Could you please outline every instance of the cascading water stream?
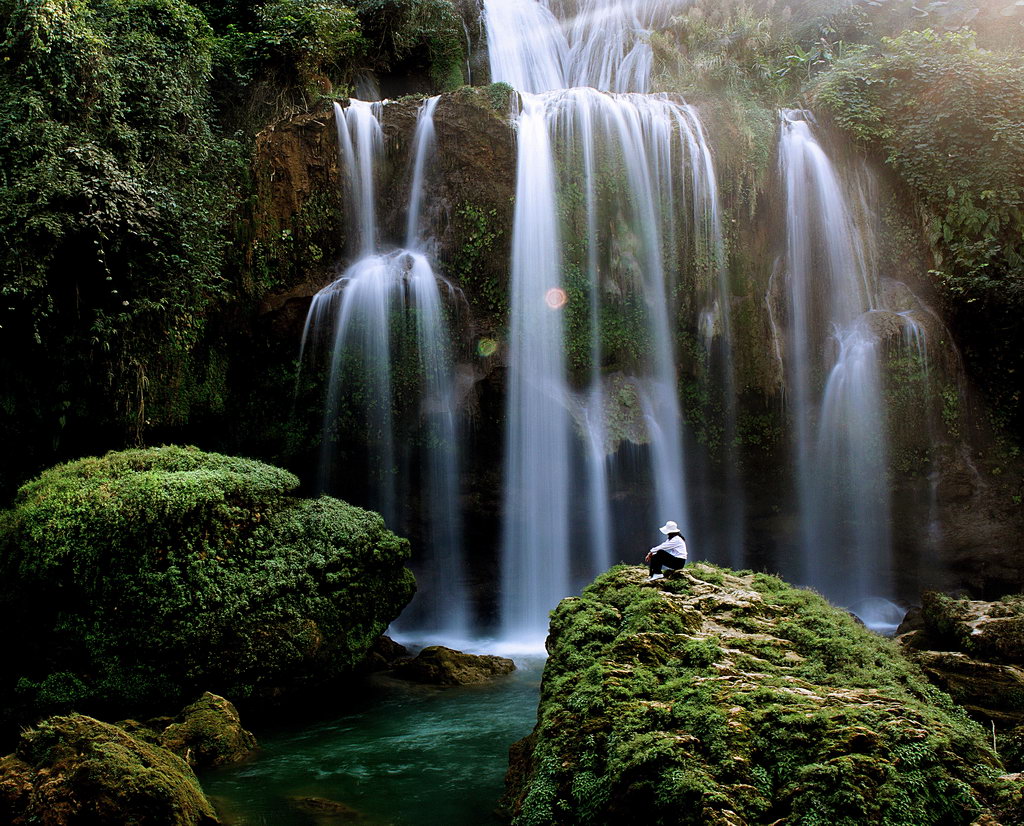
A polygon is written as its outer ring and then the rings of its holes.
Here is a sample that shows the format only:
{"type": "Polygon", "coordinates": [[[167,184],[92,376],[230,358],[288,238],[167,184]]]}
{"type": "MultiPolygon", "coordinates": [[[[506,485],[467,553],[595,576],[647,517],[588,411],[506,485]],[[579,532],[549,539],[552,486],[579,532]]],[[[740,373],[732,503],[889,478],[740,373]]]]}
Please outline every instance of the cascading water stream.
{"type": "Polygon", "coordinates": [[[878,308],[867,254],[868,244],[851,213],[834,167],[813,135],[806,113],[786,110],[781,115],[780,168],[785,187],[787,239],[786,260],[789,323],[787,364],[794,417],[802,579],[847,606],[860,598],[889,596],[891,539],[888,494],[888,452],[880,367],[880,343],[871,322],[871,311],[878,308]]]}
{"type": "Polygon", "coordinates": [[[412,250],[421,250],[421,213],[424,197],[426,168],[428,159],[432,158],[436,152],[436,140],[434,122],[434,114],[441,96],[434,96],[425,100],[420,108],[413,144],[413,167],[406,228],[406,248],[412,250]]]}
{"type": "Polygon", "coordinates": [[[408,473],[406,457],[400,457],[398,445],[408,443],[411,433],[396,434],[392,364],[411,347],[420,373],[418,427],[422,470],[420,484],[425,527],[424,552],[419,560],[420,590],[410,612],[416,631],[466,636],[468,621],[468,603],[463,582],[462,527],[459,493],[458,419],[455,402],[453,356],[438,279],[427,258],[422,225],[422,207],[430,163],[435,153],[434,112],[439,98],[431,98],[422,104],[412,150],[411,184],[406,225],[406,248],[383,253],[377,246],[375,173],[383,145],[379,116],[383,105],[351,100],[347,108],[334,104],[340,157],[352,224],[350,230],[361,255],[341,276],[314,296],[305,324],[300,361],[308,342],[331,336],[329,377],[325,405],[321,489],[330,491],[334,484],[334,431],[345,404],[353,415],[362,416],[366,429],[360,440],[367,444],[367,470],[371,479],[370,505],[381,512],[390,527],[399,530],[410,504],[399,493],[398,476],[408,473]],[[412,318],[411,341],[402,335],[412,318]]]}
{"type": "Polygon", "coordinates": [[[508,427],[506,446],[502,575],[502,617],[504,638],[535,646],[542,643],[547,631],[547,612],[570,590],[567,557],[569,533],[569,423],[561,309],[561,256],[555,198],[555,170],[543,99],[525,94],[518,124],[519,153],[512,246],[509,370],[507,397],[508,427]]]}

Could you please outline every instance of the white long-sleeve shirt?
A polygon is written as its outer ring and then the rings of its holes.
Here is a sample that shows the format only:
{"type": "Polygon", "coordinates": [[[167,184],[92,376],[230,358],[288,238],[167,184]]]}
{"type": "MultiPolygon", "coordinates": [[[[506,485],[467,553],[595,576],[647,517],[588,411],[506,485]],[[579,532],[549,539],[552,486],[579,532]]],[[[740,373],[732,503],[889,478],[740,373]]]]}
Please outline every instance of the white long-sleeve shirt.
{"type": "Polygon", "coordinates": [[[682,559],[687,559],[687,551],[686,544],[682,537],[677,535],[670,538],[666,541],[654,547],[649,551],[653,554],[660,550],[664,550],[673,556],[682,559]]]}

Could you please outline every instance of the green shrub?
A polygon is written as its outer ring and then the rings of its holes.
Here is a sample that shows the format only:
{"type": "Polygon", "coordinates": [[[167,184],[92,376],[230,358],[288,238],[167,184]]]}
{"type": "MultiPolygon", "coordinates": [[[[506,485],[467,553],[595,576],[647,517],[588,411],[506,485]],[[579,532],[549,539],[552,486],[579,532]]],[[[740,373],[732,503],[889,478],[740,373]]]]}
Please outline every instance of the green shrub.
{"type": "Polygon", "coordinates": [[[281,55],[293,69],[300,83],[308,84],[318,77],[328,75],[340,67],[346,67],[366,49],[359,20],[354,10],[338,0],[272,0],[259,9],[260,40],[271,52],[281,55]]]}
{"type": "Polygon", "coordinates": [[[214,403],[222,374],[207,368],[206,338],[208,313],[231,293],[224,274],[227,220],[239,202],[237,187],[244,154],[237,141],[216,136],[211,123],[208,89],[212,34],[202,14],[183,0],[7,0],[0,7],[0,137],[0,238],[0,408],[16,407],[19,415],[4,417],[1,435],[10,448],[0,478],[5,494],[24,477],[26,464],[34,470],[50,462],[50,452],[88,411],[92,426],[113,426],[132,437],[149,425],[178,424],[192,407],[214,403]]]}
{"type": "Polygon", "coordinates": [[[11,679],[0,691],[18,718],[50,710],[100,710],[115,713],[180,705],[198,691],[207,689],[244,701],[278,689],[315,683],[349,672],[413,595],[412,575],[401,565],[409,554],[408,543],[387,531],[380,516],[327,497],[313,500],[293,496],[299,481],[288,472],[254,461],[204,453],[194,448],[166,447],[113,453],[52,468],[20,489],[13,508],[0,514],[0,570],[3,580],[0,610],[5,626],[24,629],[7,657],[11,679]]]}
{"type": "Polygon", "coordinates": [[[429,70],[431,79],[438,90],[448,91],[463,84],[462,67],[465,56],[465,34],[462,20],[451,0],[358,0],[356,7],[369,40],[382,46],[378,60],[390,71],[407,61],[424,63],[429,70]]]}

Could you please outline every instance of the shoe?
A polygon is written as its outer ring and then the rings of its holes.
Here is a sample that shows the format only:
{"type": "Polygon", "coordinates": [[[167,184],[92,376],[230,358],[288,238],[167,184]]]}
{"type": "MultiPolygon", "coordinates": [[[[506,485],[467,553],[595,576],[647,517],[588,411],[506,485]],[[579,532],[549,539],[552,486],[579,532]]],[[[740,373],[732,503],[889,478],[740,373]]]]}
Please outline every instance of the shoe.
{"type": "Polygon", "coordinates": [[[657,580],[664,579],[664,574],[659,573],[649,576],[645,581],[650,582],[657,580]]]}

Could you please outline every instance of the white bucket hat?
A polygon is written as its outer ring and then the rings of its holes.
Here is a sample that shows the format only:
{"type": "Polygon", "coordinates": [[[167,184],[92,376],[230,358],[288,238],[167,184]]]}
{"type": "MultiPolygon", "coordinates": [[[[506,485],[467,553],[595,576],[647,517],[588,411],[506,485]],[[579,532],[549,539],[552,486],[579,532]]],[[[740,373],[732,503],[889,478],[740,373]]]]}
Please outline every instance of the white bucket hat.
{"type": "Polygon", "coordinates": [[[665,535],[669,535],[671,533],[681,533],[675,521],[668,521],[663,527],[659,528],[660,532],[665,535]]]}

